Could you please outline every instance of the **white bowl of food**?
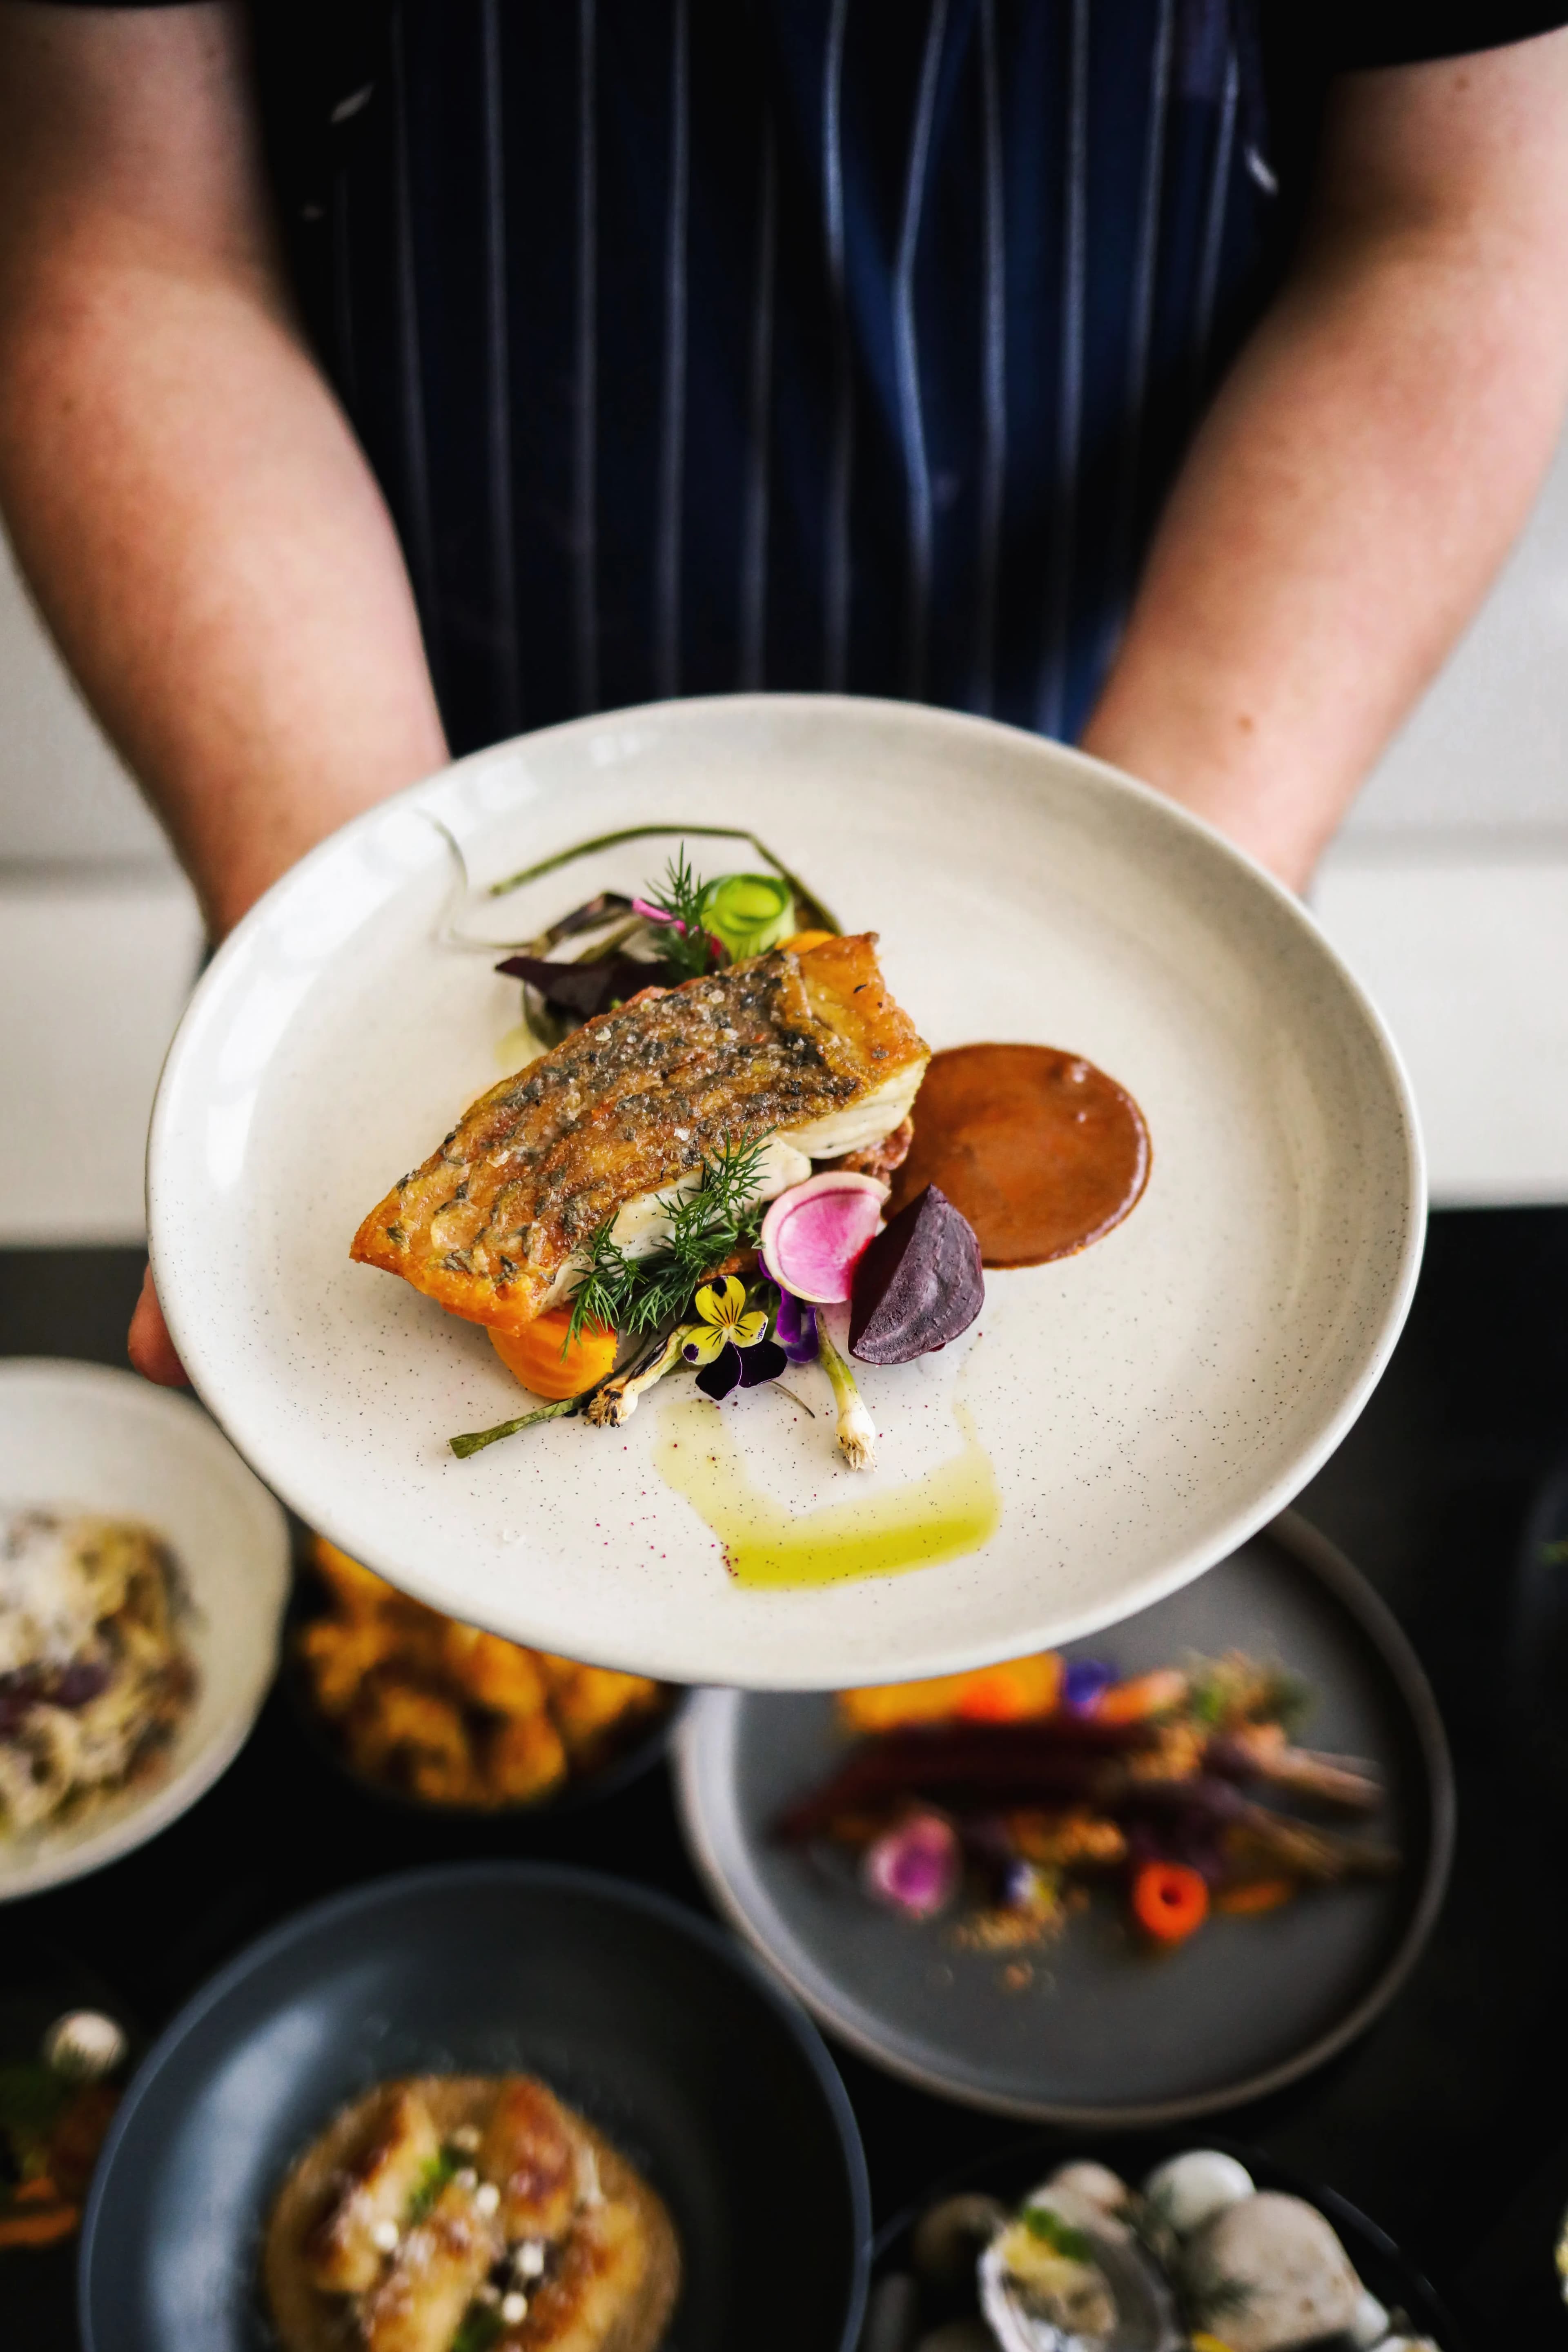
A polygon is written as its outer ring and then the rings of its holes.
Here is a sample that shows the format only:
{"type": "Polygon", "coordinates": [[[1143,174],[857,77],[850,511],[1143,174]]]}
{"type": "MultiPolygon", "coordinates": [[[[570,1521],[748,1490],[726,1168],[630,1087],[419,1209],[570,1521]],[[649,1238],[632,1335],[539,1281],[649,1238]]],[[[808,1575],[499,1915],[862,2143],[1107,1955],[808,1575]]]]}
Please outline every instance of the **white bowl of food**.
{"type": "Polygon", "coordinates": [[[64,1360],[19,1359],[0,1364],[0,1900],[21,1896],[84,1874],[141,1845],[190,1807],[221,1775],[248,1734],[274,1674],[289,1577],[289,1541],[282,1510],[195,1403],[114,1370],[64,1360]]]}

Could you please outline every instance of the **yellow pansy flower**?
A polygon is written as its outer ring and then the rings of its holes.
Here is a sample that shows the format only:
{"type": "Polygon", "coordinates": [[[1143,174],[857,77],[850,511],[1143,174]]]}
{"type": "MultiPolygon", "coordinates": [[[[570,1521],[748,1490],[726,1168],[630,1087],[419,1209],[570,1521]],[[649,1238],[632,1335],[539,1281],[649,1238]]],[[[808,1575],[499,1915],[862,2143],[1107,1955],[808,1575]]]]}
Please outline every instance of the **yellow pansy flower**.
{"type": "Polygon", "coordinates": [[[687,1361],[700,1366],[711,1365],[728,1344],[745,1349],[756,1344],[766,1333],[769,1319],[765,1310],[747,1308],[746,1285],[733,1274],[700,1287],[693,1301],[700,1322],[685,1326],[680,1334],[681,1351],[687,1361]]]}

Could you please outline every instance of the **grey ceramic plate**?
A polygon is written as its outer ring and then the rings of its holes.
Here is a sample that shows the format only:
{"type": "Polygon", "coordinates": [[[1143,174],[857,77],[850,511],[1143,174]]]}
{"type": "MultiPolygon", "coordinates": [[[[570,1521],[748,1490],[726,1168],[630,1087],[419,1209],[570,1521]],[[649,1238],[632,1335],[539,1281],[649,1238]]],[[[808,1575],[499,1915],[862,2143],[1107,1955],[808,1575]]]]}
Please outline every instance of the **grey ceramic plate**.
{"type": "Polygon", "coordinates": [[[999,2112],[1102,2127],[1165,2125],[1263,2095],[1322,2062],[1364,2028],[1398,1990],[1428,1934],[1443,1895],[1453,1835],[1453,1778],[1441,1723],[1422,1671],[1396,1623],[1355,1570],[1303,1520],[1289,1512],[1192,1586],[1067,1654],[1110,1657],[1123,1673],[1232,1647],[1279,1659],[1310,1681],[1318,1696],[1305,1733],[1314,1746],[1373,1759],[1389,1792],[1376,1828],[1399,1845],[1405,1865],[1394,1879],[1320,1892],[1261,1918],[1214,1917],[1192,1942],[1157,1958],[1142,1951],[1112,1906],[1096,1902],[1057,1943],[1034,1952],[1026,1982],[1005,1979],[1010,1958],[958,1949],[945,1922],[914,1926],[872,1906],[855,1888],[851,1868],[773,1844],[767,1828],[786,1801],[823,1777],[838,1748],[829,1696],[705,1692],[685,1719],[678,1747],[678,1782],[689,1841],[718,1905],[826,2026],[872,2060],[934,2092],[999,2112]]]}

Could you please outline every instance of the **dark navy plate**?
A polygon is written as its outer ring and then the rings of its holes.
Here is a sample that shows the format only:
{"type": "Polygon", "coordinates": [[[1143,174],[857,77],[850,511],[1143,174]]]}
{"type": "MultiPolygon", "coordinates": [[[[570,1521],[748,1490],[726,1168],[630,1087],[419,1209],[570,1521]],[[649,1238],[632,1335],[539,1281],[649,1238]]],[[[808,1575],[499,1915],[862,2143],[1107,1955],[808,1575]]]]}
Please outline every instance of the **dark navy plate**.
{"type": "Polygon", "coordinates": [[[681,2242],[685,2280],[667,2352],[846,2352],[858,2333],[868,2260],[868,2193],[858,2131],[838,2076],[813,2027],[718,1930],[647,1890],[591,1874],[532,1864],[495,1863],[438,1869],[373,1883],[306,1911],[245,1951],[182,2011],[135,2076],[101,2159],[83,2226],[79,2287],[85,2352],[256,2352],[272,2341],[258,2290],[259,2249],[268,2207],[290,2162],[340,2106],[377,2080],[416,2072],[536,2072],[609,2137],[667,2200],[681,2242]]]}

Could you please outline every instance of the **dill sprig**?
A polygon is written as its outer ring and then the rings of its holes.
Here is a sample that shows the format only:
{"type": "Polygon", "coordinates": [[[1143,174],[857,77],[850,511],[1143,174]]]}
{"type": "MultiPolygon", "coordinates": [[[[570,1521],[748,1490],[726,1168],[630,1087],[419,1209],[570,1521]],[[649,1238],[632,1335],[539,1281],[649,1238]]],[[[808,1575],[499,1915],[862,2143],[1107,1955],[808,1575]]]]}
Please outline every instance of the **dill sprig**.
{"type": "Polygon", "coordinates": [[[707,886],[689,865],[682,844],[675,857],[668,859],[662,885],[649,885],[645,900],[668,919],[658,944],[665,960],[675,966],[684,977],[700,977],[710,971],[721,959],[707,929],[702,907],[707,886]]]}
{"type": "Polygon", "coordinates": [[[651,1333],[685,1313],[695,1289],[732,1251],[755,1242],[763,1208],[752,1197],[768,1137],[737,1144],[726,1139],[714,1157],[703,1159],[699,1182],[691,1192],[665,1195],[660,1202],[669,1223],[667,1239],[658,1251],[643,1258],[629,1258],[613,1239],[614,1215],[605,1219],[584,1249],[584,1275],[574,1295],[566,1345],[570,1346],[586,1326],[597,1326],[632,1338],[651,1333]]]}

